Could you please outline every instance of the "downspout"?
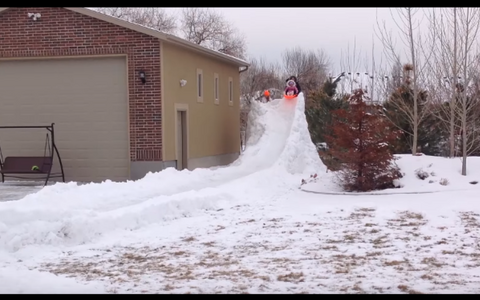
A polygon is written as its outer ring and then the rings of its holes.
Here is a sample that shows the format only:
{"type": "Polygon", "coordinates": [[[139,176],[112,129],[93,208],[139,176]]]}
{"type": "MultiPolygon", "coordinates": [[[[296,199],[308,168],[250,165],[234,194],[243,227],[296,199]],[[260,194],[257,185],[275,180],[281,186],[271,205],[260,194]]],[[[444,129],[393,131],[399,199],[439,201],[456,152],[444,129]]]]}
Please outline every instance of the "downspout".
{"type": "MultiPolygon", "coordinates": [[[[247,120],[246,124],[245,129],[244,144],[242,145],[241,143],[241,152],[244,152],[246,147],[247,136],[246,133],[247,135],[248,118],[247,116],[247,120]]],[[[249,66],[245,66],[245,68],[241,70],[239,70],[239,74],[244,72],[248,70],[249,66]]]]}
{"type": "Polygon", "coordinates": [[[244,66],[246,67],[238,72],[241,73],[242,73],[248,70],[250,68],[248,66],[244,66]]]}

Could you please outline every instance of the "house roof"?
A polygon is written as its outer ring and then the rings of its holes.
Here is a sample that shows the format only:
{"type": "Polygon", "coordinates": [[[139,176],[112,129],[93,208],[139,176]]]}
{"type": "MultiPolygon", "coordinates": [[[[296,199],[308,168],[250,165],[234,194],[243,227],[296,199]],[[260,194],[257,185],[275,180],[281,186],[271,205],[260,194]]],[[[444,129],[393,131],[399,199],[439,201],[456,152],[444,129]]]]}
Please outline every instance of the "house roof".
{"type": "MultiPolygon", "coordinates": [[[[164,33],[155,29],[114,17],[83,7],[64,7],[65,9],[98,19],[123,27],[151,36],[155,37],[161,40],[211,56],[221,60],[235,64],[241,67],[248,67],[250,64],[243,60],[214,50],[209,49],[173,35],[164,33]]],[[[10,8],[11,7],[0,7],[0,13],[10,8]]]]}

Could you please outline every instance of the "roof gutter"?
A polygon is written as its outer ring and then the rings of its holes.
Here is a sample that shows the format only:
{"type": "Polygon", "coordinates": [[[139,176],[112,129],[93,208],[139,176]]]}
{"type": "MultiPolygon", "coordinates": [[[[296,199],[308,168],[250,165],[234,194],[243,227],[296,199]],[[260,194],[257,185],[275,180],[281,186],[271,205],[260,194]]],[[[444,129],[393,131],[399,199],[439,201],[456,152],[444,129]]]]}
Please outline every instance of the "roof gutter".
{"type": "Polygon", "coordinates": [[[234,58],[236,57],[226,55],[217,51],[212,50],[207,48],[193,43],[178,37],[174,36],[170,34],[166,34],[167,40],[174,43],[180,44],[204,53],[207,54],[211,55],[236,64],[240,66],[244,66],[248,68],[249,64],[246,62],[240,59],[234,58]]]}

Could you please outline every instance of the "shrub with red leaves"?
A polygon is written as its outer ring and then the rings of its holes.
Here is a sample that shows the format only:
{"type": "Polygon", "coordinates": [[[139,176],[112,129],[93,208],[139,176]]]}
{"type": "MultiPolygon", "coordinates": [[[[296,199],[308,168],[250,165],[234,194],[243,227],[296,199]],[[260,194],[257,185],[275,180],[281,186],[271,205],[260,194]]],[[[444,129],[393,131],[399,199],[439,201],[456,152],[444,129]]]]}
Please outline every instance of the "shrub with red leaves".
{"type": "Polygon", "coordinates": [[[345,191],[367,191],[394,188],[394,180],[402,177],[399,169],[396,165],[394,156],[389,145],[398,139],[402,132],[395,130],[384,114],[381,106],[364,102],[364,90],[358,89],[350,96],[348,109],[341,109],[333,111],[333,118],[332,135],[325,137],[330,148],[330,154],[341,162],[340,170],[336,172],[345,191]]]}

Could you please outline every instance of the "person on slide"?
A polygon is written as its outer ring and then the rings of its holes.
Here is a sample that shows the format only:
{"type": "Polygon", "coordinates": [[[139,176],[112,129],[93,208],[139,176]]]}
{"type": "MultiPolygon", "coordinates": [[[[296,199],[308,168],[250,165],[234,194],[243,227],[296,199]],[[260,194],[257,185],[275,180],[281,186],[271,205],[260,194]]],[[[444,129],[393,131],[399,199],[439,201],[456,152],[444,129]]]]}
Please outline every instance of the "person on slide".
{"type": "Polygon", "coordinates": [[[298,95],[299,92],[297,86],[296,88],[296,84],[294,80],[288,80],[287,83],[287,85],[285,89],[285,95],[291,96],[296,95],[294,96],[298,95]]]}
{"type": "Polygon", "coordinates": [[[286,81],[287,83],[289,80],[293,80],[295,83],[298,90],[298,93],[302,92],[301,88],[296,76],[293,75],[289,77],[286,81]]]}

